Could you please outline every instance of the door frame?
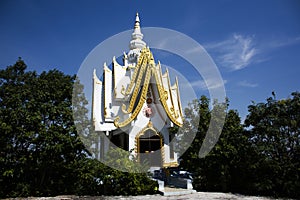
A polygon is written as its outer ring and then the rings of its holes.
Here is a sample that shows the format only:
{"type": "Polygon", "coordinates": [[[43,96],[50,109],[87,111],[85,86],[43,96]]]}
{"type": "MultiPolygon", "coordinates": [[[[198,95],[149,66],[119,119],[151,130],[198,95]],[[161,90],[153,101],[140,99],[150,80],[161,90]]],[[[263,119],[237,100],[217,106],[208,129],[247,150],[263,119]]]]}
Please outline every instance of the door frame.
{"type": "Polygon", "coordinates": [[[144,135],[146,131],[150,130],[154,132],[155,135],[159,136],[160,140],[160,144],[161,148],[160,147],[161,155],[161,166],[163,166],[165,162],[165,158],[164,143],[164,139],[163,135],[152,126],[152,123],[150,123],[138,133],[135,138],[135,153],[136,153],[138,157],[138,161],[140,162],[140,155],[139,157],[140,149],[140,137],[144,135]]]}

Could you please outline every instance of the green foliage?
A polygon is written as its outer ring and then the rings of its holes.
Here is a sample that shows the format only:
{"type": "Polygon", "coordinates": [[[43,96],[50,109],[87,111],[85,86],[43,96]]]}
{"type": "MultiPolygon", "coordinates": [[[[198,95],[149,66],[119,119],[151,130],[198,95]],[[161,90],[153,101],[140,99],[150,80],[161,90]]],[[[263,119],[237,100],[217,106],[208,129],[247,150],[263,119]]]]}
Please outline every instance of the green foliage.
{"type": "Polygon", "coordinates": [[[26,66],[22,60],[18,60],[16,64],[0,71],[0,126],[1,158],[0,180],[1,196],[21,196],[36,195],[34,196],[60,194],[70,190],[72,185],[74,175],[71,167],[73,162],[85,156],[85,150],[83,145],[78,138],[72,118],[71,100],[74,77],[66,75],[56,70],[52,70],[48,72],[43,72],[39,75],[35,72],[25,72],[26,66]]]}
{"type": "MultiPolygon", "coordinates": [[[[43,72],[39,75],[35,72],[27,72],[25,62],[19,59],[16,64],[0,71],[0,189],[0,197],[35,196],[53,196],[61,194],[85,194],[90,195],[113,194],[142,194],[146,192],[154,193],[155,184],[143,174],[136,175],[122,173],[107,167],[95,160],[89,158],[89,152],[85,148],[77,133],[88,132],[92,129],[87,116],[88,112],[86,108],[87,102],[83,93],[83,86],[72,76],[66,75],[56,69],[48,72],[43,72]],[[72,90],[75,83],[73,99],[72,103],[72,90]],[[127,185],[122,191],[120,184],[127,185]],[[72,107],[75,111],[74,117],[72,113],[72,107]],[[76,130],[74,122],[78,125],[76,130]]],[[[94,133],[89,135],[94,138],[94,133]]]]}
{"type": "Polygon", "coordinates": [[[249,106],[249,114],[245,121],[245,126],[252,128],[247,131],[247,135],[251,142],[252,147],[254,147],[257,156],[253,163],[256,167],[255,172],[254,186],[260,193],[270,195],[277,195],[295,197],[300,197],[300,191],[300,133],[300,92],[295,92],[291,94],[291,98],[280,100],[275,100],[275,93],[272,97],[268,98],[266,103],[262,103],[254,104],[249,106]]]}
{"type": "Polygon", "coordinates": [[[77,175],[76,180],[76,193],[79,195],[133,195],[152,194],[156,193],[157,182],[152,180],[147,177],[145,173],[134,173],[122,172],[108,167],[99,161],[94,159],[82,159],[77,164],[76,173],[77,175]]]}
{"type": "Polygon", "coordinates": [[[106,188],[106,193],[109,193],[111,195],[134,195],[149,194],[153,194],[157,192],[156,189],[158,186],[156,181],[150,180],[146,173],[149,167],[146,163],[139,163],[135,157],[129,152],[123,150],[119,148],[115,148],[111,147],[107,153],[105,157],[104,163],[108,166],[113,167],[105,178],[107,187],[106,188]]]}
{"type": "Polygon", "coordinates": [[[124,150],[120,148],[110,147],[109,151],[107,152],[103,161],[106,165],[111,167],[115,169],[119,169],[120,171],[124,171],[134,173],[142,173],[147,172],[150,168],[148,164],[149,163],[140,163],[136,157],[129,152],[124,150]]]}
{"type": "MultiPolygon", "coordinates": [[[[197,153],[201,145],[205,145],[204,140],[213,111],[209,110],[208,99],[203,97],[198,101],[195,100],[185,111],[186,117],[186,123],[190,123],[188,127],[197,132],[196,136],[191,146],[182,157],[181,167],[186,169],[194,173],[194,179],[193,184],[195,189],[203,191],[213,191],[234,192],[257,195],[265,195],[291,197],[300,197],[300,179],[300,145],[299,147],[300,137],[299,133],[300,127],[300,93],[294,92],[292,97],[284,100],[277,100],[274,98],[268,98],[266,103],[253,104],[249,106],[249,114],[246,118],[244,128],[236,111],[232,110],[228,111],[224,126],[218,142],[209,154],[203,158],[199,158],[197,153]],[[200,117],[199,125],[194,123],[193,120],[200,117]]],[[[220,107],[217,109],[225,109],[220,107]]]]}
{"type": "Polygon", "coordinates": [[[182,161],[180,162],[181,167],[185,168],[194,173],[199,167],[198,162],[199,159],[198,154],[200,150],[203,141],[206,133],[208,130],[211,115],[209,107],[209,100],[206,96],[201,96],[200,100],[193,100],[184,111],[185,115],[184,127],[188,130],[182,130],[179,134],[183,141],[189,141],[189,137],[195,136],[193,141],[189,148],[184,153],[181,157],[182,161]]]}

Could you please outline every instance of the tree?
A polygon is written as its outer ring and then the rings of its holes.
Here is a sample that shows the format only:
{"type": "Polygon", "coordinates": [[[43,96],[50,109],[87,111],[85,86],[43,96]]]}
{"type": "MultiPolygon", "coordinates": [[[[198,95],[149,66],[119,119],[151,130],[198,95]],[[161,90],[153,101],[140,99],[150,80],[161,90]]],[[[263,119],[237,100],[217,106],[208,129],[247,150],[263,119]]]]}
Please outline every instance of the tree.
{"type": "MultiPolygon", "coordinates": [[[[299,182],[300,172],[300,137],[299,133],[300,127],[300,92],[294,92],[289,99],[276,100],[274,92],[272,97],[268,98],[266,103],[254,103],[248,107],[249,113],[246,118],[243,129],[238,112],[234,110],[228,111],[222,133],[217,143],[210,153],[204,158],[197,157],[197,153],[203,142],[203,138],[213,112],[208,109],[207,99],[202,97],[200,101],[194,101],[186,110],[186,122],[191,123],[189,127],[196,132],[196,136],[191,146],[188,150],[182,157],[181,167],[182,167],[194,173],[194,179],[193,184],[195,189],[205,191],[212,191],[235,192],[256,195],[265,195],[289,197],[296,198],[300,196],[299,190],[300,186],[299,182]],[[198,128],[192,119],[200,118],[200,120],[198,128]]],[[[216,108],[223,110],[222,106],[216,108]]]]}
{"type": "MultiPolygon", "coordinates": [[[[240,120],[239,114],[234,110],[229,110],[220,136],[217,142],[208,155],[203,158],[199,158],[198,153],[202,144],[203,145],[212,145],[211,141],[217,140],[217,134],[213,135],[213,134],[209,137],[210,141],[205,143],[204,140],[205,135],[208,130],[208,125],[217,126],[213,123],[210,123],[210,120],[216,120],[213,122],[218,123],[218,120],[222,119],[221,116],[222,112],[226,112],[228,104],[219,104],[215,101],[213,110],[210,110],[208,100],[206,97],[201,97],[200,101],[194,101],[185,112],[187,114],[185,118],[191,123],[190,127],[197,128],[196,124],[191,119],[200,119],[196,136],[191,146],[182,158],[181,166],[194,174],[194,179],[193,184],[195,189],[205,191],[221,191],[225,192],[237,190],[238,182],[243,170],[244,164],[240,162],[242,157],[247,148],[247,139],[243,132],[243,127],[240,120]],[[212,119],[212,112],[215,112],[214,119],[212,119]],[[194,112],[191,111],[192,108],[194,112]]],[[[216,132],[221,131],[213,127],[212,130],[216,132]]]]}
{"type": "Polygon", "coordinates": [[[75,77],[65,75],[61,72],[54,70],[47,72],[43,72],[39,75],[35,72],[26,72],[26,65],[20,58],[16,64],[0,71],[0,130],[1,134],[0,138],[1,146],[1,173],[0,184],[2,195],[13,196],[41,195],[60,194],[72,190],[72,178],[74,177],[71,165],[76,160],[85,156],[85,148],[79,139],[73,122],[71,105],[72,88],[75,77]]]}
{"type": "Polygon", "coordinates": [[[245,126],[251,129],[247,131],[248,137],[259,156],[254,164],[257,166],[255,171],[256,177],[254,181],[255,190],[262,194],[270,195],[294,197],[299,197],[300,180],[300,134],[300,92],[292,92],[291,98],[279,100],[276,100],[274,92],[273,97],[268,98],[266,103],[253,104],[248,107],[249,113],[245,121],[245,126]]]}
{"type": "Polygon", "coordinates": [[[33,133],[31,132],[26,133],[26,128],[33,125],[32,123],[28,123],[28,117],[29,113],[25,108],[25,103],[27,100],[27,96],[30,95],[29,90],[29,85],[26,83],[36,77],[36,73],[25,73],[26,66],[22,60],[19,60],[14,66],[10,66],[5,70],[0,70],[0,134],[1,152],[0,163],[1,167],[0,170],[1,179],[0,177],[1,196],[10,192],[13,190],[18,190],[22,193],[26,193],[29,189],[27,184],[22,183],[18,185],[15,180],[22,180],[24,173],[24,166],[29,155],[24,156],[25,152],[29,149],[29,144],[25,142],[26,138],[32,137],[33,133]]]}
{"type": "MultiPolygon", "coordinates": [[[[198,154],[201,145],[206,145],[206,149],[209,149],[218,136],[216,133],[220,131],[217,123],[221,123],[222,117],[228,106],[228,101],[222,104],[215,102],[212,110],[209,109],[209,101],[206,97],[202,96],[200,100],[193,101],[186,110],[185,123],[190,123],[188,127],[192,130],[196,130],[196,136],[190,147],[185,154],[181,157],[182,159],[180,166],[194,174],[193,184],[195,189],[203,191],[213,191],[234,192],[249,193],[252,181],[248,182],[252,177],[250,172],[251,166],[251,160],[255,157],[253,149],[243,128],[238,112],[235,110],[228,110],[222,132],[217,142],[210,152],[204,158],[200,158],[198,154]],[[204,141],[205,134],[207,134],[208,128],[210,125],[216,127],[212,127],[212,131],[208,141],[204,141]],[[210,123],[212,119],[214,123],[210,123]],[[198,121],[194,119],[200,119],[198,121]]],[[[186,131],[186,135],[192,131],[186,131]]]]}
{"type": "Polygon", "coordinates": [[[181,149],[187,149],[181,157],[180,167],[187,169],[192,172],[195,172],[199,167],[199,159],[198,154],[202,144],[203,140],[208,129],[210,119],[209,100],[206,96],[201,96],[201,98],[192,101],[184,111],[185,117],[183,129],[179,129],[178,136],[180,139],[178,148],[180,153],[184,150],[181,149]],[[188,148],[184,145],[187,145],[191,142],[186,143],[180,141],[190,141],[190,138],[194,139],[188,148]]]}
{"type": "Polygon", "coordinates": [[[53,196],[61,194],[84,194],[88,195],[117,194],[136,194],[153,193],[156,186],[155,182],[151,181],[145,174],[127,174],[118,172],[91,158],[92,152],[88,152],[80,139],[86,139],[92,142],[95,133],[91,131],[91,123],[87,116],[88,112],[86,108],[87,102],[83,93],[83,86],[72,76],[66,75],[57,70],[51,70],[47,72],[43,72],[39,75],[35,72],[26,71],[27,66],[20,58],[14,65],[0,71],[0,170],[0,197],[35,196],[53,196]],[[115,186],[117,182],[124,184],[129,183],[122,191],[120,186],[115,186]],[[78,135],[86,132],[86,138],[78,135]]]}

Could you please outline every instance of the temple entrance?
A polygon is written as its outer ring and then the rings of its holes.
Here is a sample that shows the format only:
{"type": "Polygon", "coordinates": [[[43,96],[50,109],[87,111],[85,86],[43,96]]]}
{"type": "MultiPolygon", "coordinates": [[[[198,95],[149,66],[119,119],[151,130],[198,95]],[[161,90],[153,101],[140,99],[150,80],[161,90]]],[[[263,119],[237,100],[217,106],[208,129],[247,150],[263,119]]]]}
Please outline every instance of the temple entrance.
{"type": "Polygon", "coordinates": [[[163,142],[162,141],[162,137],[158,133],[151,129],[147,129],[140,135],[137,142],[138,142],[138,147],[139,159],[141,163],[146,162],[150,164],[150,166],[156,166],[158,167],[162,166],[162,155],[161,150],[163,142]]]}

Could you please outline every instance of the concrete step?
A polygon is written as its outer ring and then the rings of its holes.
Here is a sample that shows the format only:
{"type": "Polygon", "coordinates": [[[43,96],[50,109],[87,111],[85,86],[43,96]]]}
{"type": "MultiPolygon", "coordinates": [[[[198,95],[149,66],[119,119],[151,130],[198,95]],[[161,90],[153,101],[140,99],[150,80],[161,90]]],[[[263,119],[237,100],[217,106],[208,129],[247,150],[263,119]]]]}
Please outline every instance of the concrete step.
{"type": "Polygon", "coordinates": [[[183,195],[196,193],[198,191],[191,189],[178,188],[170,187],[164,187],[164,190],[159,192],[164,196],[170,196],[183,195]]]}

